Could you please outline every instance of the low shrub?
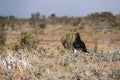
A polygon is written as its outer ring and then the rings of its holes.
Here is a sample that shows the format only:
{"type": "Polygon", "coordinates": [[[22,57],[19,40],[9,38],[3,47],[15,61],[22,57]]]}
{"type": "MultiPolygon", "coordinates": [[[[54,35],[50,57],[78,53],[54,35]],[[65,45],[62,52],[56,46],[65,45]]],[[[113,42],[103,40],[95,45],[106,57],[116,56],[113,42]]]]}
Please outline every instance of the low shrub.
{"type": "Polygon", "coordinates": [[[31,49],[32,48],[36,48],[37,46],[37,42],[38,42],[34,34],[29,32],[24,32],[21,34],[22,36],[20,43],[23,48],[31,49]]]}
{"type": "Polygon", "coordinates": [[[66,33],[61,39],[61,43],[62,43],[65,49],[72,49],[72,46],[73,38],[71,33],[66,33]]]}

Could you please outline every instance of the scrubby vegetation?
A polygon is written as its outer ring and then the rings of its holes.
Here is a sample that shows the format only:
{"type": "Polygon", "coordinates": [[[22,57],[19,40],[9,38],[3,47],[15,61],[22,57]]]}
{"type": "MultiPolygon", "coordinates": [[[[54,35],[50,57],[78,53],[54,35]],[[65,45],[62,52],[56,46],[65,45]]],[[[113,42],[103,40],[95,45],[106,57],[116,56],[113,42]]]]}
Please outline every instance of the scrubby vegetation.
{"type": "Polygon", "coordinates": [[[61,39],[61,42],[65,49],[72,49],[73,36],[73,33],[71,32],[66,33],[61,39]]]}
{"type": "Polygon", "coordinates": [[[95,13],[87,15],[89,16],[83,17],[78,17],[58,16],[54,13],[47,17],[45,15],[41,15],[38,11],[37,13],[32,13],[30,18],[26,19],[21,19],[16,17],[12,15],[8,16],[0,16],[0,71],[0,80],[119,80],[120,78],[120,41],[120,37],[119,39],[120,33],[120,14],[116,15],[113,14],[109,12],[95,13]],[[86,43],[87,49],[90,53],[89,54],[83,53],[81,50],[80,53],[74,53],[73,50],[72,43],[74,39],[74,38],[73,34],[77,32],[79,32],[81,36],[81,39],[86,43]]]}
{"type": "Polygon", "coordinates": [[[20,51],[16,52],[10,51],[9,50],[4,52],[3,53],[0,57],[0,79],[4,79],[7,80],[11,79],[20,80],[24,80],[28,79],[33,80],[73,80],[96,80],[100,79],[107,80],[119,80],[120,78],[120,49],[115,49],[110,51],[106,53],[105,52],[101,52],[95,53],[92,51],[88,54],[87,54],[80,52],[79,54],[72,51],[65,50],[60,48],[58,49],[57,49],[46,48],[38,50],[40,49],[33,50],[30,52],[26,49],[21,50],[21,53],[20,51]]]}
{"type": "Polygon", "coordinates": [[[8,16],[0,16],[0,22],[1,26],[3,24],[5,25],[2,27],[6,27],[6,29],[13,28],[17,25],[21,25],[27,22],[31,25],[35,27],[40,26],[42,28],[44,28],[46,24],[59,24],[64,25],[79,26],[86,26],[95,27],[99,28],[99,27],[103,29],[104,28],[114,28],[119,29],[120,27],[120,14],[116,15],[113,14],[109,12],[95,13],[89,14],[88,16],[84,17],[76,17],[72,16],[74,17],[62,16],[60,17],[55,15],[54,13],[47,17],[44,15],[42,15],[38,12],[34,13],[32,13],[30,18],[28,19],[22,19],[16,18],[16,17],[12,15],[8,16]]]}
{"type": "Polygon", "coordinates": [[[20,35],[22,35],[22,40],[21,38],[20,44],[22,47],[23,48],[31,49],[32,48],[36,48],[37,46],[37,38],[36,40],[35,35],[29,32],[24,32],[20,35]]]}

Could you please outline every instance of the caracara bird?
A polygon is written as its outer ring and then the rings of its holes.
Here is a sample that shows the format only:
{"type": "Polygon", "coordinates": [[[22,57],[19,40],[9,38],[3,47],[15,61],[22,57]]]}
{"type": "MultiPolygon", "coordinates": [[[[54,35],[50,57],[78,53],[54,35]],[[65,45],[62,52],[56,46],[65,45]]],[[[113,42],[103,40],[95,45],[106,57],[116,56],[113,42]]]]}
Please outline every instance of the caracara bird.
{"type": "Polygon", "coordinates": [[[73,43],[73,47],[75,52],[79,52],[81,49],[83,52],[87,52],[86,47],[83,41],[81,40],[80,35],[81,34],[77,33],[75,35],[75,41],[73,43]]]}

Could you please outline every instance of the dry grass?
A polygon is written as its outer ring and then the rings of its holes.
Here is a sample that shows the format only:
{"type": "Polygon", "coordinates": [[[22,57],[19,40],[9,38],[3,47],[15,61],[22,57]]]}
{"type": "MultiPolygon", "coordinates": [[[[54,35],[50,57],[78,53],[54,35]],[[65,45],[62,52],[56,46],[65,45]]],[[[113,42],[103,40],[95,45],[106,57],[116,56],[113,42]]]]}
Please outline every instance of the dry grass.
{"type": "Polygon", "coordinates": [[[101,79],[106,80],[110,79],[111,80],[118,80],[120,79],[119,75],[120,77],[120,49],[115,49],[108,52],[102,52],[94,53],[94,51],[90,51],[90,54],[86,54],[81,52],[79,53],[75,53],[72,51],[65,50],[61,48],[53,48],[45,47],[45,48],[38,50],[40,49],[29,51],[26,49],[16,52],[12,51],[8,51],[2,52],[2,54],[0,56],[0,79],[9,80],[82,80],[96,80],[101,79]]]}

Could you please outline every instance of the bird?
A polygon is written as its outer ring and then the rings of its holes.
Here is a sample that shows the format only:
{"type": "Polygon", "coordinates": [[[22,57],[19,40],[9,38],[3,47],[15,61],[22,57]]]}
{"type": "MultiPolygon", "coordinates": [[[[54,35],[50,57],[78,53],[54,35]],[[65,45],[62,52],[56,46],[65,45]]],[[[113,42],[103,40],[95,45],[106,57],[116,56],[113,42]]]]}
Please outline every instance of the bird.
{"type": "Polygon", "coordinates": [[[80,35],[79,33],[75,33],[75,39],[73,43],[73,47],[75,52],[79,52],[80,50],[84,52],[88,52],[86,48],[86,47],[85,43],[81,40],[80,35]]]}

